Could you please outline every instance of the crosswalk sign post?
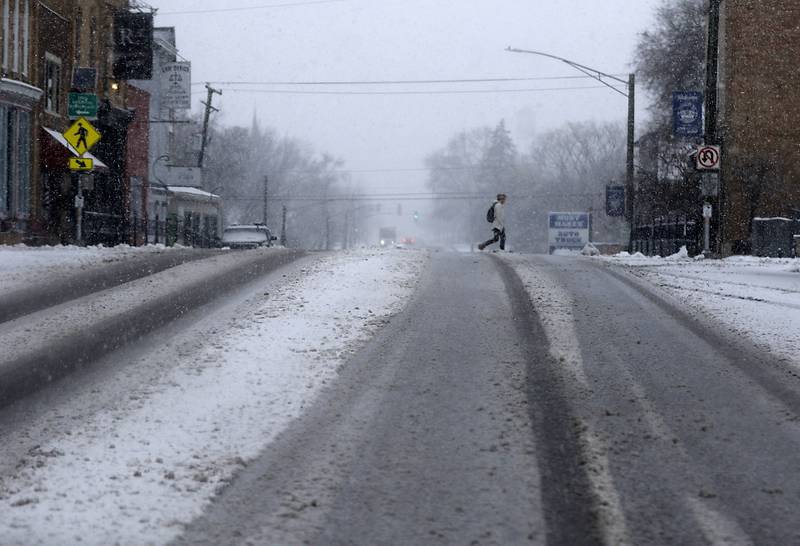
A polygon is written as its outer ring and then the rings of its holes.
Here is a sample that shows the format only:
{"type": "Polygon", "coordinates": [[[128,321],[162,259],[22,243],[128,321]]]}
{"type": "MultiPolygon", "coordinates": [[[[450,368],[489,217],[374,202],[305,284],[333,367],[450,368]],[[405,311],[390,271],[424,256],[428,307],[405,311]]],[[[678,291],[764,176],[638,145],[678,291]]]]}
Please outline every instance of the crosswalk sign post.
{"type": "Polygon", "coordinates": [[[77,152],[81,157],[87,152],[101,139],[101,135],[88,120],[83,117],[79,117],[67,131],[62,134],[67,141],[77,152]]]}

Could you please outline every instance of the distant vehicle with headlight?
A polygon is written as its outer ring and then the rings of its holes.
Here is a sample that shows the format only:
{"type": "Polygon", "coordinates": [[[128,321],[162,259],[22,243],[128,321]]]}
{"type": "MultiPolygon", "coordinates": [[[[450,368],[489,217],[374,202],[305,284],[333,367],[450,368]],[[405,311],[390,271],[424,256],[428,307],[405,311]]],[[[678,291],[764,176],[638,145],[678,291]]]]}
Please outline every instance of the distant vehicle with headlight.
{"type": "Polygon", "coordinates": [[[394,227],[383,227],[379,229],[379,244],[382,248],[394,246],[397,241],[396,228],[394,227]]]}

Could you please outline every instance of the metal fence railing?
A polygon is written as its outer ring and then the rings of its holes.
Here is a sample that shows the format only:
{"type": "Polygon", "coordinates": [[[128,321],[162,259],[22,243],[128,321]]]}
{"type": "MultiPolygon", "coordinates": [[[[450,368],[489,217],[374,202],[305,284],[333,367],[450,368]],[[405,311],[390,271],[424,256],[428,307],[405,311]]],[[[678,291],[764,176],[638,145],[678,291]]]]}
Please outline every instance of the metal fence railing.
{"type": "Polygon", "coordinates": [[[668,256],[676,253],[682,246],[686,246],[690,255],[696,255],[701,249],[700,237],[701,233],[700,226],[694,221],[682,216],[657,218],[646,224],[639,223],[634,227],[632,239],[632,252],[640,252],[649,256],[668,256]]]}
{"type": "MultiPolygon", "coordinates": [[[[146,236],[143,242],[151,244],[163,244],[167,246],[179,245],[207,248],[216,247],[220,245],[217,222],[203,222],[187,221],[170,216],[166,220],[154,219],[146,221],[146,236]]],[[[141,226],[144,228],[145,223],[141,226]]]]}

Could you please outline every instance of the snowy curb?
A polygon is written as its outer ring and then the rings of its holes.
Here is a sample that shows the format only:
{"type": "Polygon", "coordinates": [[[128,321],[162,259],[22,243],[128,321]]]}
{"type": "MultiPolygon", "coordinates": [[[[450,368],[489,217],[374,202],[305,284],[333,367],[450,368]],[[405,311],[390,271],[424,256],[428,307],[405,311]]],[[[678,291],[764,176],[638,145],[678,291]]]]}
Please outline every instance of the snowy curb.
{"type": "Polygon", "coordinates": [[[654,288],[676,303],[678,307],[692,315],[700,315],[717,323],[727,335],[748,340],[759,349],[783,362],[791,363],[794,368],[800,369],[800,354],[797,349],[796,334],[800,328],[800,259],[738,256],[717,260],[675,259],[619,255],[615,257],[591,258],[613,267],[654,288]]]}
{"type": "Polygon", "coordinates": [[[78,366],[91,361],[207,302],[266,272],[296,260],[302,253],[291,251],[257,251],[219,256],[181,265],[147,277],[73,301],[68,304],[43,310],[0,325],[0,346],[5,347],[0,361],[0,405],[4,405],[71,371],[78,366]]]}

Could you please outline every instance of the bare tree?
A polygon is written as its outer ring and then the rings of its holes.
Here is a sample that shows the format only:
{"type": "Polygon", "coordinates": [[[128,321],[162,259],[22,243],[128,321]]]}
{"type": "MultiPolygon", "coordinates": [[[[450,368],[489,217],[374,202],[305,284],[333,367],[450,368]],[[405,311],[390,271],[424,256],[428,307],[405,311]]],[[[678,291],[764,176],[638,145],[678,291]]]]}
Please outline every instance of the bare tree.
{"type": "Polygon", "coordinates": [[[668,127],[671,108],[672,93],[676,91],[702,90],[705,76],[705,55],[707,4],[708,0],[663,0],[662,5],[657,8],[653,28],[640,34],[635,54],[634,64],[639,80],[656,98],[651,108],[651,112],[660,127],[668,127]]]}
{"type": "Polygon", "coordinates": [[[307,143],[285,136],[279,136],[274,129],[260,129],[255,122],[251,128],[211,126],[205,162],[206,189],[223,195],[226,223],[246,223],[262,221],[264,213],[265,177],[268,181],[267,202],[268,224],[276,233],[282,224],[283,206],[287,207],[287,225],[288,239],[292,245],[307,248],[328,248],[341,244],[341,212],[336,204],[343,196],[350,179],[341,172],[342,161],[326,154],[319,154],[307,143]]]}

